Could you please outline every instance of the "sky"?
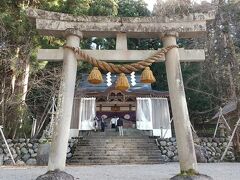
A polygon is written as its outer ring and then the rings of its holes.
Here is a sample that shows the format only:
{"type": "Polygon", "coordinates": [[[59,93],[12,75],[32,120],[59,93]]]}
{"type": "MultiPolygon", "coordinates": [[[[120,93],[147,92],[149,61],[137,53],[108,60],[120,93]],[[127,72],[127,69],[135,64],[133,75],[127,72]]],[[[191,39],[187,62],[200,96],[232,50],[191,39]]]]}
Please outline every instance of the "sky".
{"type": "MultiPolygon", "coordinates": [[[[153,9],[153,7],[156,2],[156,0],[143,0],[148,4],[148,8],[151,12],[153,9]]],[[[195,0],[193,1],[200,3],[198,2],[204,1],[211,2],[211,0],[195,0]]],[[[167,0],[165,0],[165,1],[166,1],[167,0]]]]}

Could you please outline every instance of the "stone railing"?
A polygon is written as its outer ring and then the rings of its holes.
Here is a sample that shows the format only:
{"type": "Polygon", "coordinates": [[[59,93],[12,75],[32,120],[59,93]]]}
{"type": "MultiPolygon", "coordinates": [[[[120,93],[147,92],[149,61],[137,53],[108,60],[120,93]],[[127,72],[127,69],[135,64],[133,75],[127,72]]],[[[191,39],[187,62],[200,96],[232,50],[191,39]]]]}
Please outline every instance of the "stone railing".
{"type": "MultiPolygon", "coordinates": [[[[219,162],[220,159],[228,143],[229,139],[225,138],[199,138],[195,144],[195,149],[198,162],[219,162]]],[[[164,159],[164,161],[169,162],[173,162],[178,161],[178,155],[176,142],[176,138],[168,138],[166,139],[157,139],[157,143],[164,159]]],[[[235,158],[234,154],[233,149],[231,146],[228,150],[224,159],[224,161],[235,161],[235,158]]]]}

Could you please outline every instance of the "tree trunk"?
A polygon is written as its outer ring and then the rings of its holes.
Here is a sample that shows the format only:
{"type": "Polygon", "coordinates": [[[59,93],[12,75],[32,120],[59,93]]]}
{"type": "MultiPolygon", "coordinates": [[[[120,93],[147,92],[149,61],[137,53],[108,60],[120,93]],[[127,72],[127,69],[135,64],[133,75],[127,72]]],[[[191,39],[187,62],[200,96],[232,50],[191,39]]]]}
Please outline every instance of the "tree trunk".
{"type": "Polygon", "coordinates": [[[26,108],[26,97],[28,89],[29,69],[29,55],[21,55],[25,52],[20,52],[20,48],[17,48],[16,54],[15,59],[16,57],[16,62],[13,63],[13,72],[11,82],[11,91],[12,89],[11,100],[10,109],[8,110],[7,117],[8,120],[6,128],[9,129],[7,136],[7,137],[11,138],[15,138],[17,131],[18,131],[22,128],[23,120],[26,108]]]}

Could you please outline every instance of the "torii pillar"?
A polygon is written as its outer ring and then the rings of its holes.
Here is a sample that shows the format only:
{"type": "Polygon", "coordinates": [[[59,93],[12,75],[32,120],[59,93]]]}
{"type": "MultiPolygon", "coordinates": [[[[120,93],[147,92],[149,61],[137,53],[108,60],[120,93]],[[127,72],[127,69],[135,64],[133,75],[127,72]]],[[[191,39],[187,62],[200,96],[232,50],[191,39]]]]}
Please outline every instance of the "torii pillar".
{"type": "MultiPolygon", "coordinates": [[[[73,102],[75,87],[76,76],[77,68],[77,59],[74,52],[72,50],[65,48],[64,51],[62,79],[61,78],[60,90],[58,100],[58,107],[55,125],[54,127],[54,131],[52,139],[48,164],[48,168],[49,172],[37,178],[37,179],[43,179],[46,177],[50,179],[52,175],[56,176],[61,175],[61,178],[72,180],[74,179],[74,177],[64,172],[65,166],[69,135],[72,111],[73,102]]],[[[72,29],[67,29],[65,32],[66,41],[66,45],[75,47],[79,47],[80,42],[80,38],[82,38],[82,33],[76,30],[72,29]]]]}
{"type": "MultiPolygon", "coordinates": [[[[168,83],[169,93],[172,111],[173,115],[174,127],[176,135],[176,139],[178,151],[178,154],[180,165],[181,174],[187,174],[187,176],[191,176],[191,175],[195,174],[195,176],[189,178],[191,179],[199,179],[203,180],[207,179],[211,180],[212,178],[206,175],[198,174],[197,167],[197,163],[194,145],[192,133],[187,105],[184,87],[182,75],[180,62],[180,58],[178,48],[172,48],[165,56],[165,63],[168,83]]],[[[161,34],[164,47],[167,47],[173,45],[177,45],[176,38],[178,34],[174,32],[169,33],[161,34]]],[[[182,179],[182,175],[177,175],[170,179],[175,180],[182,179]]]]}
{"type": "MultiPolygon", "coordinates": [[[[168,83],[169,93],[171,105],[173,116],[174,125],[176,136],[178,151],[178,155],[180,163],[180,167],[181,171],[186,171],[190,169],[197,170],[197,163],[196,159],[194,146],[188,111],[185,93],[184,87],[181,70],[181,67],[179,59],[179,53],[177,48],[174,48],[168,52],[165,56],[166,60],[165,61],[166,70],[168,83]]],[[[176,33],[167,33],[169,34],[164,34],[162,38],[164,47],[171,45],[176,45],[176,33]]]]}

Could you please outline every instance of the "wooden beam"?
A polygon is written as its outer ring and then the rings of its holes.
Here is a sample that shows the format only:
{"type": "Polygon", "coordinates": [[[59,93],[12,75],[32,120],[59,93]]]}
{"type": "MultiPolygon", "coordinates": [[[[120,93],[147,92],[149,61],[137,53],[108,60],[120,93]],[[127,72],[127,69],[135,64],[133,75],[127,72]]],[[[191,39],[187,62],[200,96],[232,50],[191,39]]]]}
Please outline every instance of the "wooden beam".
{"type": "MultiPolygon", "coordinates": [[[[157,50],[81,50],[93,57],[100,60],[104,60],[110,62],[131,62],[143,60],[157,53],[157,50]]],[[[205,53],[203,49],[185,50],[183,48],[179,48],[180,60],[182,62],[197,62],[204,61],[205,59],[205,53]]],[[[37,56],[38,61],[62,61],[63,59],[63,49],[61,48],[59,49],[39,49],[37,56]]],[[[165,61],[165,57],[159,59],[159,63],[165,61]]],[[[77,59],[81,59],[81,57],[77,56],[77,59]]]]}

